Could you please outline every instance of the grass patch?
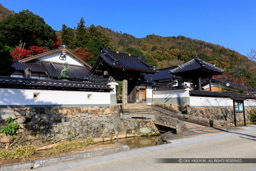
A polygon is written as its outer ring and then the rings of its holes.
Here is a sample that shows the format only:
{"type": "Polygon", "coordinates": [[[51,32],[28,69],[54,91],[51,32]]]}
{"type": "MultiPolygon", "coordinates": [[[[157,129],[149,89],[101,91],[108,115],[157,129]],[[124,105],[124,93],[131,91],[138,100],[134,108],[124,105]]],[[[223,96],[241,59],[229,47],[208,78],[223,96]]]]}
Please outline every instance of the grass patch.
{"type": "Polygon", "coordinates": [[[20,146],[16,148],[9,151],[10,150],[4,149],[0,149],[0,159],[4,160],[13,159],[26,159],[33,155],[34,153],[35,155],[36,149],[34,146],[29,145],[27,146],[20,146]]]}
{"type": "MultiPolygon", "coordinates": [[[[86,138],[88,139],[80,140],[75,140],[70,142],[68,141],[63,141],[58,144],[52,149],[43,153],[43,156],[56,155],[57,155],[60,153],[67,151],[74,150],[88,146],[94,144],[94,142],[93,138],[86,138]]],[[[4,149],[0,149],[0,159],[5,160],[16,159],[20,159],[24,160],[29,158],[36,153],[36,147],[31,145],[26,145],[28,146],[20,146],[11,150],[4,149]]]]}
{"type": "Polygon", "coordinates": [[[94,143],[93,138],[88,138],[84,140],[79,140],[69,141],[71,142],[67,141],[63,141],[61,142],[51,150],[46,152],[45,151],[43,155],[49,155],[54,154],[56,155],[62,152],[69,151],[69,150],[73,150],[85,147],[89,145],[95,144],[94,143]]]}

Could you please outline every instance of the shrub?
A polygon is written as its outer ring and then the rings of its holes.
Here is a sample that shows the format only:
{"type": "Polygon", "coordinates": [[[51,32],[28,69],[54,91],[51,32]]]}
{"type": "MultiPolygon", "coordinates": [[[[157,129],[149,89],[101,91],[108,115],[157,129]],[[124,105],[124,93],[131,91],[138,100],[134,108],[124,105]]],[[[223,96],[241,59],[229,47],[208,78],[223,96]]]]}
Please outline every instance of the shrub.
{"type": "Polygon", "coordinates": [[[254,109],[251,114],[251,118],[250,118],[252,123],[256,124],[256,109],[254,109]]]}
{"type": "Polygon", "coordinates": [[[6,118],[6,122],[9,124],[6,126],[2,126],[0,132],[7,136],[10,135],[14,135],[18,129],[19,127],[19,125],[17,123],[13,122],[12,118],[11,117],[7,117],[9,118],[6,118]]]}
{"type": "Polygon", "coordinates": [[[5,121],[8,123],[14,122],[13,121],[12,117],[8,117],[8,119],[7,117],[5,121]]]}

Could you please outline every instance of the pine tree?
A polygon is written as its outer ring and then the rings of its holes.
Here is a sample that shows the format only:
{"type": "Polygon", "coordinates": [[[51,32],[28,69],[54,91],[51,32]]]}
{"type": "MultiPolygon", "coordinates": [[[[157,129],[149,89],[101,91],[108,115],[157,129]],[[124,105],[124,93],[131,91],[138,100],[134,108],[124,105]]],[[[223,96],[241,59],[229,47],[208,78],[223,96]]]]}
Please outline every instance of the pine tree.
{"type": "Polygon", "coordinates": [[[64,24],[63,26],[62,24],[62,29],[60,33],[61,34],[61,38],[62,44],[66,45],[70,48],[72,49],[75,48],[75,33],[74,33],[73,29],[68,27],[64,24]]]}
{"type": "Polygon", "coordinates": [[[85,46],[88,42],[87,30],[85,26],[85,22],[83,17],[81,17],[80,21],[77,25],[76,34],[76,47],[85,47],[85,46]]]}

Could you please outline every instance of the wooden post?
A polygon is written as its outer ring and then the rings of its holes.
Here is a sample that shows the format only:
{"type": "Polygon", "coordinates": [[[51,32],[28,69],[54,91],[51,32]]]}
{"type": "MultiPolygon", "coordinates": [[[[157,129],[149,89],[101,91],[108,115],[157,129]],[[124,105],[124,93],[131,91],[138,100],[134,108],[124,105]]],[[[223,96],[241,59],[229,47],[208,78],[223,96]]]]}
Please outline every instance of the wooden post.
{"type": "Polygon", "coordinates": [[[128,81],[127,80],[123,80],[123,81],[122,85],[123,83],[122,91],[122,108],[125,109],[127,108],[127,101],[128,87],[128,81]]]}
{"type": "Polygon", "coordinates": [[[234,124],[236,128],[236,118],[235,105],[235,100],[233,100],[233,105],[234,119],[234,124]]]}
{"type": "Polygon", "coordinates": [[[209,80],[210,92],[212,92],[212,85],[211,78],[209,78],[209,80]]]}
{"type": "Polygon", "coordinates": [[[203,90],[202,89],[201,84],[201,77],[198,78],[199,91],[203,90]]]}
{"type": "Polygon", "coordinates": [[[244,126],[246,126],[246,118],[245,113],[244,100],[243,102],[243,112],[244,122],[244,126]]]}

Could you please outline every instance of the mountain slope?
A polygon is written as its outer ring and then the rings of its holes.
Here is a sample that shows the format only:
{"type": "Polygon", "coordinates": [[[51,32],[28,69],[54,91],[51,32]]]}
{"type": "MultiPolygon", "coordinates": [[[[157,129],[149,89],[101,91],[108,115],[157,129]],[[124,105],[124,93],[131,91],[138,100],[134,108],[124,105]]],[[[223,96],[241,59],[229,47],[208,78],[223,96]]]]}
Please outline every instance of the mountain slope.
{"type": "Polygon", "coordinates": [[[0,3],[0,21],[3,19],[7,18],[9,15],[13,15],[16,14],[12,11],[6,8],[2,5],[0,3]]]}
{"type": "Polygon", "coordinates": [[[110,37],[111,44],[119,50],[130,53],[134,52],[145,56],[149,63],[155,65],[159,68],[167,67],[181,64],[190,60],[197,54],[201,59],[211,63],[215,64],[219,67],[224,69],[227,73],[223,74],[231,80],[239,83],[246,84],[252,87],[256,87],[256,62],[251,61],[246,57],[235,51],[218,45],[195,39],[188,38],[183,36],[171,37],[163,37],[152,34],[147,36],[144,38],[137,38],[131,35],[124,33],[119,33],[107,28],[104,28],[100,26],[96,27],[110,37]]]}

